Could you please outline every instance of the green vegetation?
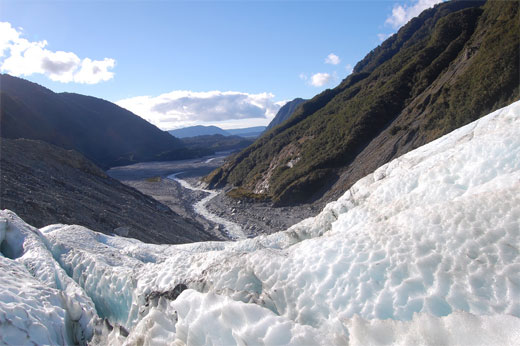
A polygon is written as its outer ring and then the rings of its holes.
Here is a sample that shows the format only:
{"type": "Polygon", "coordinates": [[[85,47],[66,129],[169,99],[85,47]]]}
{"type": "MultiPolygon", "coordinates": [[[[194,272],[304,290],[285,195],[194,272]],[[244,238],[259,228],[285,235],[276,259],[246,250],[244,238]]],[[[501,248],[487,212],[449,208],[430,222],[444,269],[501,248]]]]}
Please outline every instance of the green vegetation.
{"type": "Polygon", "coordinates": [[[253,143],[253,139],[240,137],[241,136],[225,136],[218,134],[214,135],[204,135],[192,137],[181,138],[181,142],[190,150],[199,154],[210,155],[220,151],[230,151],[243,149],[253,143]]]}
{"type": "Polygon", "coordinates": [[[235,188],[231,190],[230,190],[226,195],[231,198],[239,200],[259,201],[268,201],[269,199],[268,195],[262,194],[257,194],[242,188],[235,188]]]}
{"type": "MultiPolygon", "coordinates": [[[[405,135],[406,143],[397,142],[393,156],[384,157],[386,161],[393,159],[397,152],[403,153],[441,136],[519,98],[519,67],[520,21],[518,17],[519,2],[507,2],[456,1],[441,4],[424,12],[371,52],[356,65],[353,73],[335,88],[327,90],[301,105],[289,120],[269,131],[223,166],[208,176],[207,181],[213,186],[233,185],[252,192],[256,191],[259,182],[268,181],[269,195],[275,204],[299,203],[319,197],[372,141],[384,132],[398,140],[405,135]],[[290,160],[296,163],[289,167],[290,160]]],[[[378,152],[367,154],[367,160],[377,158],[378,152]]]]}
{"type": "Polygon", "coordinates": [[[153,183],[161,182],[162,180],[163,179],[159,176],[154,177],[146,178],[145,181],[153,183]]]}

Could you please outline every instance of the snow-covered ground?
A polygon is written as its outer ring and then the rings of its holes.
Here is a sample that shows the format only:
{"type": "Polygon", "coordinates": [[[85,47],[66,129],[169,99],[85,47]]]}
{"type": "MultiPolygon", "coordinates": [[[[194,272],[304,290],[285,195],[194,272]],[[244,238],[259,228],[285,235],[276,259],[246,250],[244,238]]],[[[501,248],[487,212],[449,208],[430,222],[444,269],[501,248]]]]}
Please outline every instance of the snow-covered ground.
{"type": "Polygon", "coordinates": [[[358,182],[337,201],[329,204],[318,216],[303,221],[284,232],[233,242],[216,242],[169,246],[144,244],[136,240],[106,236],[79,226],[55,225],[36,230],[9,211],[0,211],[0,267],[0,344],[61,344],[91,339],[93,343],[107,344],[270,345],[388,345],[520,345],[520,101],[444,137],[388,163],[358,182]]]}

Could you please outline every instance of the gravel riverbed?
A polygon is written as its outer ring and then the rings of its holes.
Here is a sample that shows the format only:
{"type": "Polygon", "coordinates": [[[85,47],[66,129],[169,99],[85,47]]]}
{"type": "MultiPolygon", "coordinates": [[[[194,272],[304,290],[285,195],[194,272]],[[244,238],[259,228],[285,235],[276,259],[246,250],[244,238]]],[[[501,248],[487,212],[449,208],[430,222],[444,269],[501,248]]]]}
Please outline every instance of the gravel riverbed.
{"type": "MultiPolygon", "coordinates": [[[[194,219],[203,225],[206,230],[213,233],[222,240],[228,240],[229,238],[223,226],[203,217],[194,211],[194,204],[206,197],[207,193],[182,187],[179,183],[166,177],[172,174],[182,172],[176,176],[186,181],[193,186],[201,186],[200,179],[223,163],[226,156],[222,155],[214,157],[190,160],[162,162],[148,162],[113,168],[106,173],[167,205],[174,211],[183,216],[194,219]]],[[[283,230],[304,219],[315,215],[319,212],[318,208],[311,206],[272,207],[269,203],[257,203],[235,200],[226,196],[224,189],[206,204],[206,209],[216,215],[240,225],[246,237],[254,237],[261,234],[269,234],[283,230]]]]}

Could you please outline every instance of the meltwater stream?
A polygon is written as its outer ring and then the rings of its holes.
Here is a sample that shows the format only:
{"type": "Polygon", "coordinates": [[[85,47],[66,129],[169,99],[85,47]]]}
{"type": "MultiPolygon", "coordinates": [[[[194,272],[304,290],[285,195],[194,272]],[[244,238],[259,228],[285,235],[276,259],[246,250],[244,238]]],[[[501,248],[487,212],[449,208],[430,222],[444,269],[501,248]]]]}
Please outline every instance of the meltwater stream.
{"type": "Polygon", "coordinates": [[[195,191],[201,191],[209,194],[201,200],[194,204],[194,208],[195,212],[199,214],[205,218],[218,224],[223,225],[228,234],[230,238],[235,239],[240,239],[245,238],[245,234],[242,230],[241,226],[231,221],[225,219],[211,212],[206,208],[206,204],[212,199],[217,196],[219,192],[196,187],[192,185],[186,181],[177,177],[177,176],[185,172],[179,172],[168,176],[168,178],[177,182],[183,187],[195,191]]]}

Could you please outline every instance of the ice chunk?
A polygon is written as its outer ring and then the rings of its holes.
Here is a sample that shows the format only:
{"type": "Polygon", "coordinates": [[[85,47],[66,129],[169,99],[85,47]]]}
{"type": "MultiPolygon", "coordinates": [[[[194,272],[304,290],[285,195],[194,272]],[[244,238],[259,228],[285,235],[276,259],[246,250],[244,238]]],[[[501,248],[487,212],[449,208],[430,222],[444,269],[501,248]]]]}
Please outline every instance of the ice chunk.
{"type": "Polygon", "coordinates": [[[92,338],[94,321],[97,317],[94,305],[91,300],[77,283],[70,278],[54,259],[45,244],[46,240],[38,230],[26,224],[12,212],[2,211],[6,236],[2,244],[2,251],[6,256],[3,263],[5,270],[5,277],[1,280],[2,302],[10,304],[28,312],[23,317],[7,305],[0,306],[0,314],[4,315],[5,321],[19,320],[26,325],[32,325],[40,327],[23,328],[16,324],[8,323],[4,325],[4,331],[7,336],[23,331],[29,339],[41,340],[36,344],[71,343],[83,343],[92,338]],[[42,295],[41,302],[38,296],[38,291],[42,295]],[[46,318],[46,314],[50,315],[47,322],[46,318]]]}
{"type": "Polygon", "coordinates": [[[246,304],[212,293],[203,294],[192,290],[187,290],[176,300],[170,304],[169,309],[176,311],[176,316],[172,320],[171,315],[161,315],[156,309],[152,312],[154,316],[153,321],[145,319],[135,329],[145,333],[132,335],[130,342],[137,339],[146,340],[148,344],[167,344],[172,342],[197,345],[227,345],[240,344],[244,345],[257,344],[272,345],[276,344],[293,345],[317,344],[321,342],[333,345],[329,335],[325,335],[311,327],[299,325],[283,317],[278,316],[269,310],[254,304],[246,304]],[[140,327],[143,323],[147,325],[146,329],[140,327]],[[157,328],[158,323],[162,328],[157,328]]]}

